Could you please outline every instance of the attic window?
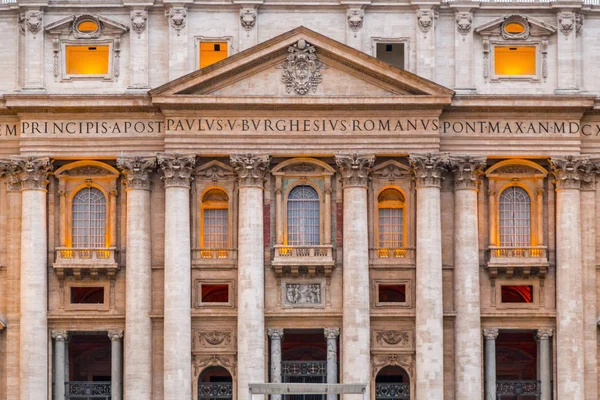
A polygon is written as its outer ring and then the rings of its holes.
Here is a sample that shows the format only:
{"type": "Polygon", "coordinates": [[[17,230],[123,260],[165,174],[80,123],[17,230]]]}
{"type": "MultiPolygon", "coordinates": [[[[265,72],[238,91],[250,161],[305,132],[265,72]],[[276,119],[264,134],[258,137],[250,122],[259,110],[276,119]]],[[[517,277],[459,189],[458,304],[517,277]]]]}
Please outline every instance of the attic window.
{"type": "Polygon", "coordinates": [[[494,67],[495,75],[500,76],[536,76],[536,46],[494,46],[494,67]]]}
{"type": "Polygon", "coordinates": [[[65,47],[66,53],[66,71],[67,75],[76,75],[99,76],[108,75],[109,71],[109,55],[110,53],[108,45],[68,45],[65,47]]]}
{"type": "Polygon", "coordinates": [[[522,33],[525,31],[525,27],[520,23],[516,22],[511,22],[506,25],[504,29],[506,30],[504,31],[510,34],[515,34],[522,33]]]}
{"type": "Polygon", "coordinates": [[[405,69],[405,59],[404,61],[405,53],[405,47],[404,43],[389,43],[381,42],[376,44],[376,58],[377,58],[390,64],[397,68],[401,69],[405,69]]]}
{"type": "Polygon", "coordinates": [[[228,42],[212,42],[204,41],[199,44],[200,49],[199,54],[199,68],[203,68],[210,65],[227,58],[228,54],[228,42]]]}

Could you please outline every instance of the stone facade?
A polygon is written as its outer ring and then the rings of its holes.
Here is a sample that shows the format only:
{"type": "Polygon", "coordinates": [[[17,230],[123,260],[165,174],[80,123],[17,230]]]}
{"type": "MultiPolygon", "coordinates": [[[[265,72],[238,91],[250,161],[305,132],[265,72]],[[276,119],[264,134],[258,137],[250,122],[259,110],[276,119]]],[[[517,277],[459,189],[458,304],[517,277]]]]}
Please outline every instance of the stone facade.
{"type": "Polygon", "coordinates": [[[540,399],[598,399],[598,246],[600,194],[595,177],[600,171],[600,80],[595,79],[600,24],[597,3],[541,2],[344,3],[242,2],[87,2],[0,0],[0,337],[0,400],[64,399],[71,389],[111,390],[113,399],[205,399],[204,390],[224,390],[224,398],[248,400],[248,383],[287,382],[297,367],[318,375],[324,383],[365,383],[372,399],[383,399],[388,371],[403,371],[395,389],[412,399],[496,399],[497,391],[534,390],[540,399]],[[67,75],[65,45],[109,46],[109,73],[99,77],[67,75]],[[536,53],[536,73],[519,79],[494,75],[494,46],[532,46],[536,53]],[[82,245],[76,195],[85,190],[103,200],[100,243],[82,245]],[[527,229],[524,241],[507,245],[502,195],[511,189],[527,197],[527,229]],[[310,242],[298,242],[292,193],[299,188],[314,197],[310,242]],[[95,358],[76,359],[94,346],[106,350],[107,370],[88,374],[105,382],[91,386],[74,371],[95,358]],[[205,42],[227,43],[228,58],[199,71],[199,46],[205,42]],[[395,68],[374,57],[380,44],[403,45],[403,68],[395,68]],[[395,239],[388,241],[381,219],[386,209],[401,210],[395,239]],[[536,376],[508,378],[510,364],[529,364],[536,376]],[[221,242],[209,244],[209,215],[226,231],[221,242]],[[530,295],[524,303],[505,299],[505,288],[525,288],[530,295]],[[91,302],[77,301],[78,290],[89,294],[90,287],[103,295],[91,302]],[[527,351],[511,354],[511,334],[527,351]],[[523,24],[523,32],[512,33],[504,28],[510,23],[523,24]],[[95,22],[97,30],[78,29],[81,21],[95,22]],[[219,383],[203,379],[218,369],[219,383]],[[233,383],[219,386],[227,374],[233,383]]]}

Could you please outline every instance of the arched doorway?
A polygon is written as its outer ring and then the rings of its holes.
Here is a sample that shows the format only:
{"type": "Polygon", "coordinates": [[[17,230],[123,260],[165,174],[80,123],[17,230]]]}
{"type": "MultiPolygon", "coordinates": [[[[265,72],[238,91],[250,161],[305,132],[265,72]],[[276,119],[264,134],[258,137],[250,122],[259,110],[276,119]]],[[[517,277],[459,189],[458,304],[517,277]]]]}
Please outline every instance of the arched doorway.
{"type": "Polygon", "coordinates": [[[198,381],[198,400],[203,400],[232,399],[232,377],[228,370],[219,366],[212,366],[203,370],[199,376],[198,381]]]}
{"type": "Polygon", "coordinates": [[[376,388],[375,390],[376,400],[410,400],[410,379],[408,373],[402,368],[398,366],[386,366],[379,371],[375,379],[376,388]]]}

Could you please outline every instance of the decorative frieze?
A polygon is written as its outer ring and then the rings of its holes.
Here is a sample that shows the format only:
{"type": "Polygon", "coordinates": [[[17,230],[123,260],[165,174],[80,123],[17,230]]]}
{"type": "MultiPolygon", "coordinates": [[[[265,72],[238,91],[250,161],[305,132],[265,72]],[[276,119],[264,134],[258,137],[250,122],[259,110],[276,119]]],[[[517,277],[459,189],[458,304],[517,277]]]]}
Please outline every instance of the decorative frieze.
{"type": "Polygon", "coordinates": [[[194,355],[193,361],[194,369],[194,375],[197,377],[206,367],[213,366],[219,366],[223,367],[228,370],[235,379],[236,355],[209,354],[206,355],[194,355]]]}
{"type": "Polygon", "coordinates": [[[145,10],[133,10],[130,15],[131,21],[131,27],[134,32],[138,34],[138,38],[146,29],[147,25],[148,12],[145,10]]]}
{"type": "Polygon", "coordinates": [[[12,157],[11,161],[13,165],[10,172],[13,176],[9,178],[13,187],[19,183],[21,190],[45,190],[48,183],[47,177],[52,169],[52,161],[47,157],[22,156],[24,157],[12,157]]]}
{"type": "Polygon", "coordinates": [[[231,163],[234,168],[234,171],[237,175],[238,181],[241,186],[258,186],[262,187],[267,174],[270,161],[270,156],[266,155],[242,154],[233,154],[230,159],[231,163]]]}
{"type": "Polygon", "coordinates": [[[336,164],[338,165],[342,180],[343,187],[351,187],[353,186],[366,187],[369,179],[369,174],[373,166],[375,159],[375,155],[363,155],[354,153],[356,154],[337,154],[335,157],[336,164]]]}
{"type": "Polygon", "coordinates": [[[551,171],[555,178],[553,182],[555,183],[557,189],[580,189],[582,180],[585,170],[585,166],[589,163],[589,159],[587,157],[575,156],[567,156],[565,157],[554,157],[550,160],[551,164],[551,171]]]}
{"type": "Polygon", "coordinates": [[[456,13],[455,19],[458,32],[463,36],[463,40],[465,39],[464,37],[471,31],[472,27],[472,22],[473,16],[471,12],[467,11],[460,11],[456,13]]]}
{"type": "Polygon", "coordinates": [[[278,68],[282,69],[282,81],[285,85],[288,93],[294,92],[300,95],[306,95],[311,91],[316,93],[317,85],[321,83],[323,78],[321,72],[325,67],[318,57],[316,48],[302,38],[298,42],[288,48],[288,55],[285,61],[278,68]]]}
{"type": "Polygon", "coordinates": [[[417,188],[422,187],[441,187],[441,183],[443,179],[443,174],[449,163],[449,157],[447,153],[428,153],[424,154],[414,154],[409,156],[409,161],[413,175],[417,188]]]}
{"type": "Polygon", "coordinates": [[[255,27],[257,18],[257,10],[254,8],[242,8],[240,11],[240,21],[242,28],[248,31],[252,30],[255,27]]]}
{"type": "Polygon", "coordinates": [[[126,180],[127,188],[132,189],[139,189],[150,190],[150,174],[156,167],[156,157],[150,157],[132,156],[130,157],[117,157],[117,165],[124,175],[126,180]]]}
{"type": "Polygon", "coordinates": [[[170,155],[166,154],[162,154],[157,157],[158,164],[163,174],[162,180],[164,181],[165,187],[183,187],[188,188],[190,187],[191,175],[195,165],[196,159],[195,155],[184,155],[174,154],[170,155]]]}
{"type": "Polygon", "coordinates": [[[212,346],[228,347],[232,344],[233,340],[232,332],[228,331],[219,331],[213,330],[211,331],[198,331],[197,336],[198,344],[202,347],[214,347],[212,346]]]}
{"type": "Polygon", "coordinates": [[[372,376],[376,377],[379,371],[383,368],[387,366],[399,366],[407,371],[411,380],[414,378],[416,360],[414,354],[377,354],[372,356],[372,376]]]}
{"type": "Polygon", "coordinates": [[[454,186],[455,190],[462,189],[477,189],[479,178],[482,175],[486,165],[486,156],[459,155],[450,157],[449,161],[449,165],[454,177],[454,186]]]}
{"type": "Polygon", "coordinates": [[[171,28],[175,30],[179,37],[181,32],[186,26],[187,16],[187,10],[185,7],[181,7],[172,7],[165,11],[167,17],[171,28]]]}
{"type": "Polygon", "coordinates": [[[394,347],[413,348],[413,338],[412,331],[408,330],[374,330],[374,341],[378,346],[383,347],[394,347]]]}

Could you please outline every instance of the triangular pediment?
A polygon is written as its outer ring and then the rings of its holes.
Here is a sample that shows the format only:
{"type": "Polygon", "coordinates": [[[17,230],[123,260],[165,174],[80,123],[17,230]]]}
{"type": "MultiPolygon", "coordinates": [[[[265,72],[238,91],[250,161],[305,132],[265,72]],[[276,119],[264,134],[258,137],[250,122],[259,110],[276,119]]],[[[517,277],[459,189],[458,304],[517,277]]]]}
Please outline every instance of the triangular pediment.
{"type": "Polygon", "coordinates": [[[119,22],[101,15],[83,13],[85,14],[76,14],[65,17],[44,26],[45,31],[51,34],[72,35],[76,38],[82,38],[95,39],[107,34],[122,34],[128,31],[129,27],[119,22]],[[81,31],[77,28],[79,24],[85,22],[92,22],[97,25],[97,29],[92,31],[81,31]]]}
{"type": "Polygon", "coordinates": [[[454,92],[449,89],[404,70],[398,69],[384,62],[304,27],[299,27],[212,65],[184,76],[157,88],[149,92],[155,100],[175,96],[200,97],[265,97],[287,98],[286,101],[319,97],[324,98],[395,98],[401,96],[430,97],[444,98],[449,101],[454,92]]]}
{"type": "Polygon", "coordinates": [[[524,32],[515,34],[515,39],[525,39],[529,36],[548,36],[554,34],[557,28],[543,21],[529,16],[517,14],[509,14],[489,21],[475,28],[475,32],[484,36],[506,36],[505,39],[513,39],[510,34],[503,34],[503,28],[507,23],[515,22],[523,25],[525,28],[524,32]]]}

